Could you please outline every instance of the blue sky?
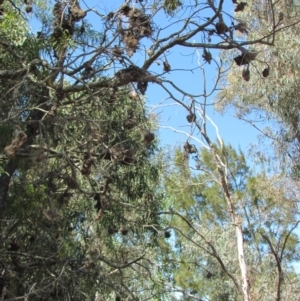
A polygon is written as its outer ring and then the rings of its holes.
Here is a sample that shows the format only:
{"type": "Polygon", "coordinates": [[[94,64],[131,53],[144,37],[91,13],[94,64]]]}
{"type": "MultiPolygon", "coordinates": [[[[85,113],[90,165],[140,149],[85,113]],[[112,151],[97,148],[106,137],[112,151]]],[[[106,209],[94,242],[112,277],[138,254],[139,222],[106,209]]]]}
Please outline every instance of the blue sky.
{"type": "MultiPolygon", "coordinates": [[[[177,145],[184,143],[187,137],[181,134],[175,133],[171,130],[164,127],[172,127],[182,131],[190,131],[186,119],[186,110],[175,104],[173,100],[166,100],[167,94],[163,89],[156,84],[149,84],[146,94],[146,103],[150,111],[156,108],[153,112],[158,115],[160,128],[158,134],[162,146],[177,145]]],[[[160,60],[150,68],[151,71],[157,74],[163,74],[163,69],[162,62],[166,59],[171,66],[172,70],[169,74],[164,74],[163,77],[168,80],[172,80],[179,88],[189,93],[195,94],[199,94],[203,93],[203,79],[202,72],[199,68],[197,60],[199,59],[195,50],[191,48],[176,47],[165,54],[166,56],[160,60]]],[[[227,112],[223,116],[214,111],[212,104],[216,93],[207,99],[207,113],[212,119],[219,129],[220,135],[225,142],[231,144],[236,148],[241,147],[242,150],[247,151],[249,144],[256,141],[258,133],[254,128],[245,122],[233,117],[233,113],[227,112]]],[[[101,14],[106,15],[110,12],[115,10],[125,1],[119,0],[112,1],[106,0],[92,0],[83,2],[81,7],[85,9],[84,3],[100,12],[101,14]]],[[[182,26],[182,21],[176,23],[176,19],[166,18],[164,13],[158,13],[155,17],[155,22],[160,28],[164,28],[159,38],[166,36],[182,26]]],[[[209,91],[214,85],[217,74],[216,64],[212,63],[203,65],[206,73],[207,91],[209,91]]],[[[135,53],[130,59],[140,67],[147,57],[145,47],[135,53]]],[[[88,14],[88,20],[96,27],[99,22],[99,16],[91,11],[88,14]]],[[[231,1],[225,1],[224,8],[228,13],[232,13],[234,8],[231,1]]],[[[143,38],[141,45],[146,45],[146,48],[150,47],[152,43],[149,39],[143,38]]],[[[33,33],[41,30],[38,24],[32,21],[33,33]]],[[[215,132],[213,127],[208,127],[211,138],[215,137],[215,132]]],[[[180,10],[179,15],[181,20],[189,14],[189,12],[181,12],[180,10]]],[[[207,12],[203,10],[203,14],[198,18],[204,21],[204,18],[209,16],[207,12]]],[[[214,59],[218,60],[218,51],[211,51],[214,59]]],[[[201,57],[203,51],[199,48],[200,60],[200,65],[204,63],[201,57]]],[[[182,100],[182,95],[174,91],[175,96],[182,100]]],[[[196,38],[195,42],[201,42],[201,35],[196,38]]],[[[184,2],[194,4],[194,0],[184,2]]],[[[190,101],[186,98],[184,102],[188,103],[190,101]]],[[[198,101],[204,101],[201,98],[197,98],[198,101]]]]}
{"type": "MultiPolygon", "coordinates": [[[[202,57],[203,49],[177,47],[171,49],[155,63],[151,66],[150,71],[172,81],[181,89],[192,94],[202,94],[204,91],[204,82],[203,73],[198,64],[205,70],[207,93],[213,89],[217,75],[217,66],[213,62],[210,64],[204,62],[202,57]],[[163,60],[167,60],[170,65],[172,70],[168,73],[163,74],[163,60]]],[[[187,135],[175,132],[169,128],[173,128],[181,132],[190,133],[190,125],[186,119],[187,111],[173,100],[167,99],[168,95],[164,89],[158,85],[149,83],[145,96],[146,104],[150,112],[153,112],[157,117],[159,127],[156,133],[160,142],[160,147],[166,150],[183,145],[187,139],[187,135]]],[[[257,142],[259,133],[254,127],[244,121],[234,118],[234,111],[227,111],[222,115],[215,111],[213,105],[216,95],[215,91],[207,100],[206,113],[211,118],[218,128],[220,136],[226,144],[230,144],[236,149],[240,149],[247,155],[250,145],[257,142]]],[[[163,11],[155,15],[154,23],[157,24],[156,33],[161,30],[160,38],[165,37],[182,27],[183,19],[193,12],[192,7],[189,11],[179,11],[177,18],[167,18],[163,11]]],[[[83,9],[94,9],[104,16],[110,12],[115,11],[125,2],[122,0],[91,0],[80,2],[83,9]],[[86,3],[88,7],[83,4],[86,3]]],[[[141,48],[130,58],[137,66],[141,66],[148,57],[146,52],[151,46],[153,42],[149,38],[144,38],[141,42],[141,48]]],[[[97,30],[102,27],[101,18],[94,11],[89,11],[87,19],[97,30]]],[[[234,6],[232,1],[225,1],[224,8],[229,14],[233,14],[234,6]]],[[[207,129],[212,141],[215,141],[216,135],[214,127],[207,123],[207,129]]],[[[32,31],[35,33],[41,30],[40,25],[32,19],[32,31]]],[[[172,92],[180,100],[189,103],[189,98],[182,99],[182,94],[177,92],[173,88],[172,92]]],[[[205,22],[206,18],[210,15],[204,10],[199,17],[199,22],[205,22]]],[[[247,160],[250,165],[258,171],[259,167],[255,166],[251,157],[247,156],[247,160]]],[[[217,50],[211,50],[214,59],[219,63],[217,50]]],[[[200,33],[192,42],[202,42],[203,37],[200,33]]],[[[200,149],[200,144],[190,139],[190,142],[200,149]]],[[[194,4],[196,0],[185,0],[185,4],[187,3],[194,4]]],[[[201,140],[200,134],[194,131],[194,135],[201,140]]],[[[197,97],[196,101],[203,102],[203,98],[197,97]]],[[[231,20],[226,19],[225,13],[224,18],[229,25],[231,20]]],[[[237,76],[243,80],[241,74],[237,74],[237,76]]],[[[214,43],[216,38],[212,37],[214,43]]]]}

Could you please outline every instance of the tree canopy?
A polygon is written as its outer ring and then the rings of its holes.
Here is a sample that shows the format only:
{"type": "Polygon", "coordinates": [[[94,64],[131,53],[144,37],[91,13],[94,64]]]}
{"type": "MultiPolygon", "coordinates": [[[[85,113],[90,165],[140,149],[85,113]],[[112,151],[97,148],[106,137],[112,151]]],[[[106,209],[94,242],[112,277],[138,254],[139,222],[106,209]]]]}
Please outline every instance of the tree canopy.
{"type": "Polygon", "coordinates": [[[0,0],[0,251],[0,298],[4,300],[137,300],[294,300],[299,292],[299,278],[293,265],[298,259],[298,236],[294,233],[299,223],[298,208],[298,178],[293,175],[298,166],[298,130],[297,83],[298,63],[292,52],[297,49],[297,39],[290,39],[298,31],[299,10],[285,1],[250,2],[201,1],[155,0],[88,3],[76,0],[62,1],[0,0]],[[268,118],[274,118],[279,126],[279,133],[267,132],[281,147],[276,158],[288,153],[296,169],[285,168],[281,174],[254,173],[248,165],[245,154],[224,143],[215,124],[206,113],[217,91],[218,109],[234,104],[241,116],[253,110],[262,110],[268,118]],[[183,145],[167,155],[160,147],[162,142],[157,138],[159,116],[147,108],[147,92],[150,85],[180,107],[186,119],[187,131],[176,130],[188,137],[183,145]],[[183,87],[177,74],[202,72],[202,87],[183,87]],[[174,69],[171,60],[177,53],[195,58],[197,62],[188,65],[179,59],[174,69]],[[208,83],[208,74],[214,68],[216,72],[213,84],[208,83]],[[209,125],[216,130],[217,141],[211,138],[209,125]]]}

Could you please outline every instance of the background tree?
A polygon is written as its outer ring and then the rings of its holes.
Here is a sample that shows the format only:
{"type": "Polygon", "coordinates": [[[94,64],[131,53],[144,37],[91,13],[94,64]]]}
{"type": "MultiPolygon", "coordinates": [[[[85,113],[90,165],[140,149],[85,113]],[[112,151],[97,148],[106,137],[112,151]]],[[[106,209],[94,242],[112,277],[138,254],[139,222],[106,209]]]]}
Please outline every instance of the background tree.
{"type": "Polygon", "coordinates": [[[235,226],[232,222],[231,213],[226,202],[223,189],[218,180],[217,167],[212,154],[207,149],[202,149],[197,156],[197,162],[201,162],[196,171],[190,172],[186,162],[185,154],[181,150],[177,150],[174,160],[174,167],[169,169],[166,175],[165,184],[168,198],[173,200],[171,209],[167,213],[170,217],[170,228],[174,230],[176,249],[172,259],[176,263],[174,271],[174,285],[182,289],[183,299],[210,300],[245,300],[242,289],[242,280],[237,248],[244,248],[249,293],[248,300],[275,300],[296,299],[299,287],[299,279],[292,265],[295,260],[299,260],[298,255],[299,245],[295,230],[299,222],[296,208],[297,196],[287,195],[287,182],[279,178],[268,178],[263,174],[254,176],[247,165],[242,152],[236,152],[232,147],[228,146],[221,149],[216,147],[219,156],[225,160],[229,171],[228,184],[235,214],[238,218],[243,236],[243,242],[241,247],[234,230],[235,226]]]}
{"type": "MultiPolygon", "coordinates": [[[[255,20],[255,24],[247,28],[239,37],[244,40],[251,40],[258,37],[253,27],[265,33],[275,22],[277,27],[284,26],[288,27],[283,31],[277,31],[273,47],[269,48],[262,45],[255,46],[257,53],[256,60],[244,65],[234,64],[223,83],[224,85],[218,97],[217,108],[223,110],[227,107],[232,106],[236,113],[237,117],[247,121],[259,130],[265,137],[270,138],[268,142],[273,145],[273,154],[268,153],[265,148],[261,151],[257,150],[258,156],[268,160],[275,154],[275,161],[272,161],[272,165],[276,165],[276,158],[280,158],[280,169],[287,168],[287,172],[291,172],[290,167],[294,165],[294,171],[298,170],[299,150],[299,114],[297,106],[297,100],[299,92],[298,83],[299,64],[297,56],[299,41],[297,33],[299,29],[299,7],[292,1],[280,3],[273,8],[270,3],[259,4],[255,1],[247,2],[252,8],[251,13],[241,12],[236,13],[243,24],[251,24],[251,20],[255,20]],[[274,13],[274,18],[269,14],[274,13]]],[[[223,57],[231,62],[232,57],[236,56],[236,52],[224,52],[223,57]]]]}

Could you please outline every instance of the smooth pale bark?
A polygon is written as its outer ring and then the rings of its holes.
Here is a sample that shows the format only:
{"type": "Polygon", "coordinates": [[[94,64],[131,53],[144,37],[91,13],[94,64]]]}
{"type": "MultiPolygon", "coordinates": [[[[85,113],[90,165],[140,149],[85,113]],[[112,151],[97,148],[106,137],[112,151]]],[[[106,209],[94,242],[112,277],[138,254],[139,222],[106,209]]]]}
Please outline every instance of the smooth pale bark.
{"type": "Polygon", "coordinates": [[[201,132],[206,141],[210,147],[215,162],[217,166],[218,171],[220,178],[220,183],[219,183],[222,187],[230,215],[232,224],[235,226],[236,232],[237,247],[239,263],[240,270],[242,283],[242,290],[244,301],[251,301],[249,290],[247,271],[247,266],[245,261],[244,250],[243,235],[242,231],[241,222],[236,214],[234,204],[232,200],[231,195],[229,190],[229,186],[227,174],[227,165],[223,163],[220,157],[217,153],[213,144],[204,129],[201,132]]]}
{"type": "Polygon", "coordinates": [[[242,229],[240,225],[238,223],[236,226],[236,234],[238,251],[238,255],[240,268],[243,284],[243,288],[244,300],[246,301],[250,301],[249,289],[247,273],[247,266],[245,261],[243,243],[243,238],[242,229]]]}

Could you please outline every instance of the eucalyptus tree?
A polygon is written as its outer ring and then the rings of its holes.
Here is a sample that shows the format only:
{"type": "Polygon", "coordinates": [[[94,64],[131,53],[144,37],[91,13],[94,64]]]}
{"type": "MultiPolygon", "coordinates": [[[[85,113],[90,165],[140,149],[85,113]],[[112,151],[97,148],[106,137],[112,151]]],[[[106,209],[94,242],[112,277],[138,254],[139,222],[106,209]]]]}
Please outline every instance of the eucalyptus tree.
{"type": "Polygon", "coordinates": [[[291,187],[280,177],[267,178],[264,174],[254,175],[247,165],[244,153],[235,151],[231,146],[219,147],[215,145],[216,152],[226,165],[228,169],[228,191],[232,205],[231,209],[224,194],[215,158],[209,150],[203,148],[194,158],[198,163],[197,170],[191,171],[185,154],[181,149],[177,149],[174,159],[174,166],[167,170],[165,179],[166,195],[173,205],[165,214],[169,217],[169,227],[174,236],[175,248],[172,258],[175,266],[173,274],[174,287],[181,290],[182,300],[247,300],[243,291],[243,270],[246,276],[247,294],[248,300],[296,300],[299,293],[300,278],[293,264],[299,260],[299,241],[295,231],[299,223],[299,217],[296,213],[298,193],[294,195],[288,192],[291,187]],[[238,232],[235,228],[241,229],[242,238],[238,236],[238,232]],[[232,220],[232,214],[236,219],[232,220]]]}
{"type": "MultiPolygon", "coordinates": [[[[257,54],[256,60],[239,64],[235,62],[229,72],[224,78],[222,90],[219,94],[216,105],[219,110],[225,110],[229,107],[233,107],[238,117],[251,124],[266,138],[264,141],[273,145],[273,155],[280,160],[280,168],[290,172],[292,165],[294,174],[298,174],[299,158],[299,110],[297,102],[299,95],[299,62],[297,53],[299,48],[299,24],[300,8],[296,1],[290,1],[273,6],[269,3],[259,3],[255,1],[251,1],[247,4],[252,7],[251,13],[241,12],[236,13],[243,24],[248,24],[240,35],[240,39],[247,41],[259,38],[254,28],[262,32],[267,32],[276,22],[276,27],[285,26],[285,30],[277,32],[273,47],[269,48],[262,45],[256,45],[255,50],[257,54]]],[[[236,55],[235,51],[222,54],[223,59],[229,62],[236,55]]],[[[265,160],[270,159],[270,154],[264,153],[265,149],[258,155],[265,160]]],[[[275,159],[271,164],[277,164],[275,159]]]]}
{"type": "MultiPolygon", "coordinates": [[[[253,40],[245,41],[236,38],[235,33],[241,30],[242,24],[223,10],[224,1],[189,2],[183,3],[177,0],[127,1],[107,12],[103,2],[90,6],[76,0],[64,1],[19,1],[1,0],[0,32],[1,59],[0,84],[1,93],[0,106],[1,159],[0,192],[1,226],[1,298],[9,300],[29,299],[34,300],[84,300],[130,299],[173,298],[165,284],[170,283],[168,270],[162,272],[160,263],[167,260],[158,252],[164,228],[159,212],[164,209],[159,179],[160,165],[154,160],[155,142],[155,117],[146,111],[144,98],[149,84],[154,84],[163,89],[189,113],[188,121],[195,124],[194,108],[177,99],[173,91],[190,98],[198,96],[185,91],[167,77],[174,71],[166,58],[169,50],[182,49],[203,50],[203,62],[211,63],[213,59],[210,49],[239,49],[238,60],[254,61],[255,53],[248,47],[253,44],[274,45],[276,31],[284,28],[274,21],[272,26],[253,40]],[[168,19],[168,24],[160,25],[161,16],[168,19]],[[32,33],[31,27],[40,24],[40,30],[32,33]]],[[[245,4],[236,2],[236,9],[243,11],[245,4]]]]}

